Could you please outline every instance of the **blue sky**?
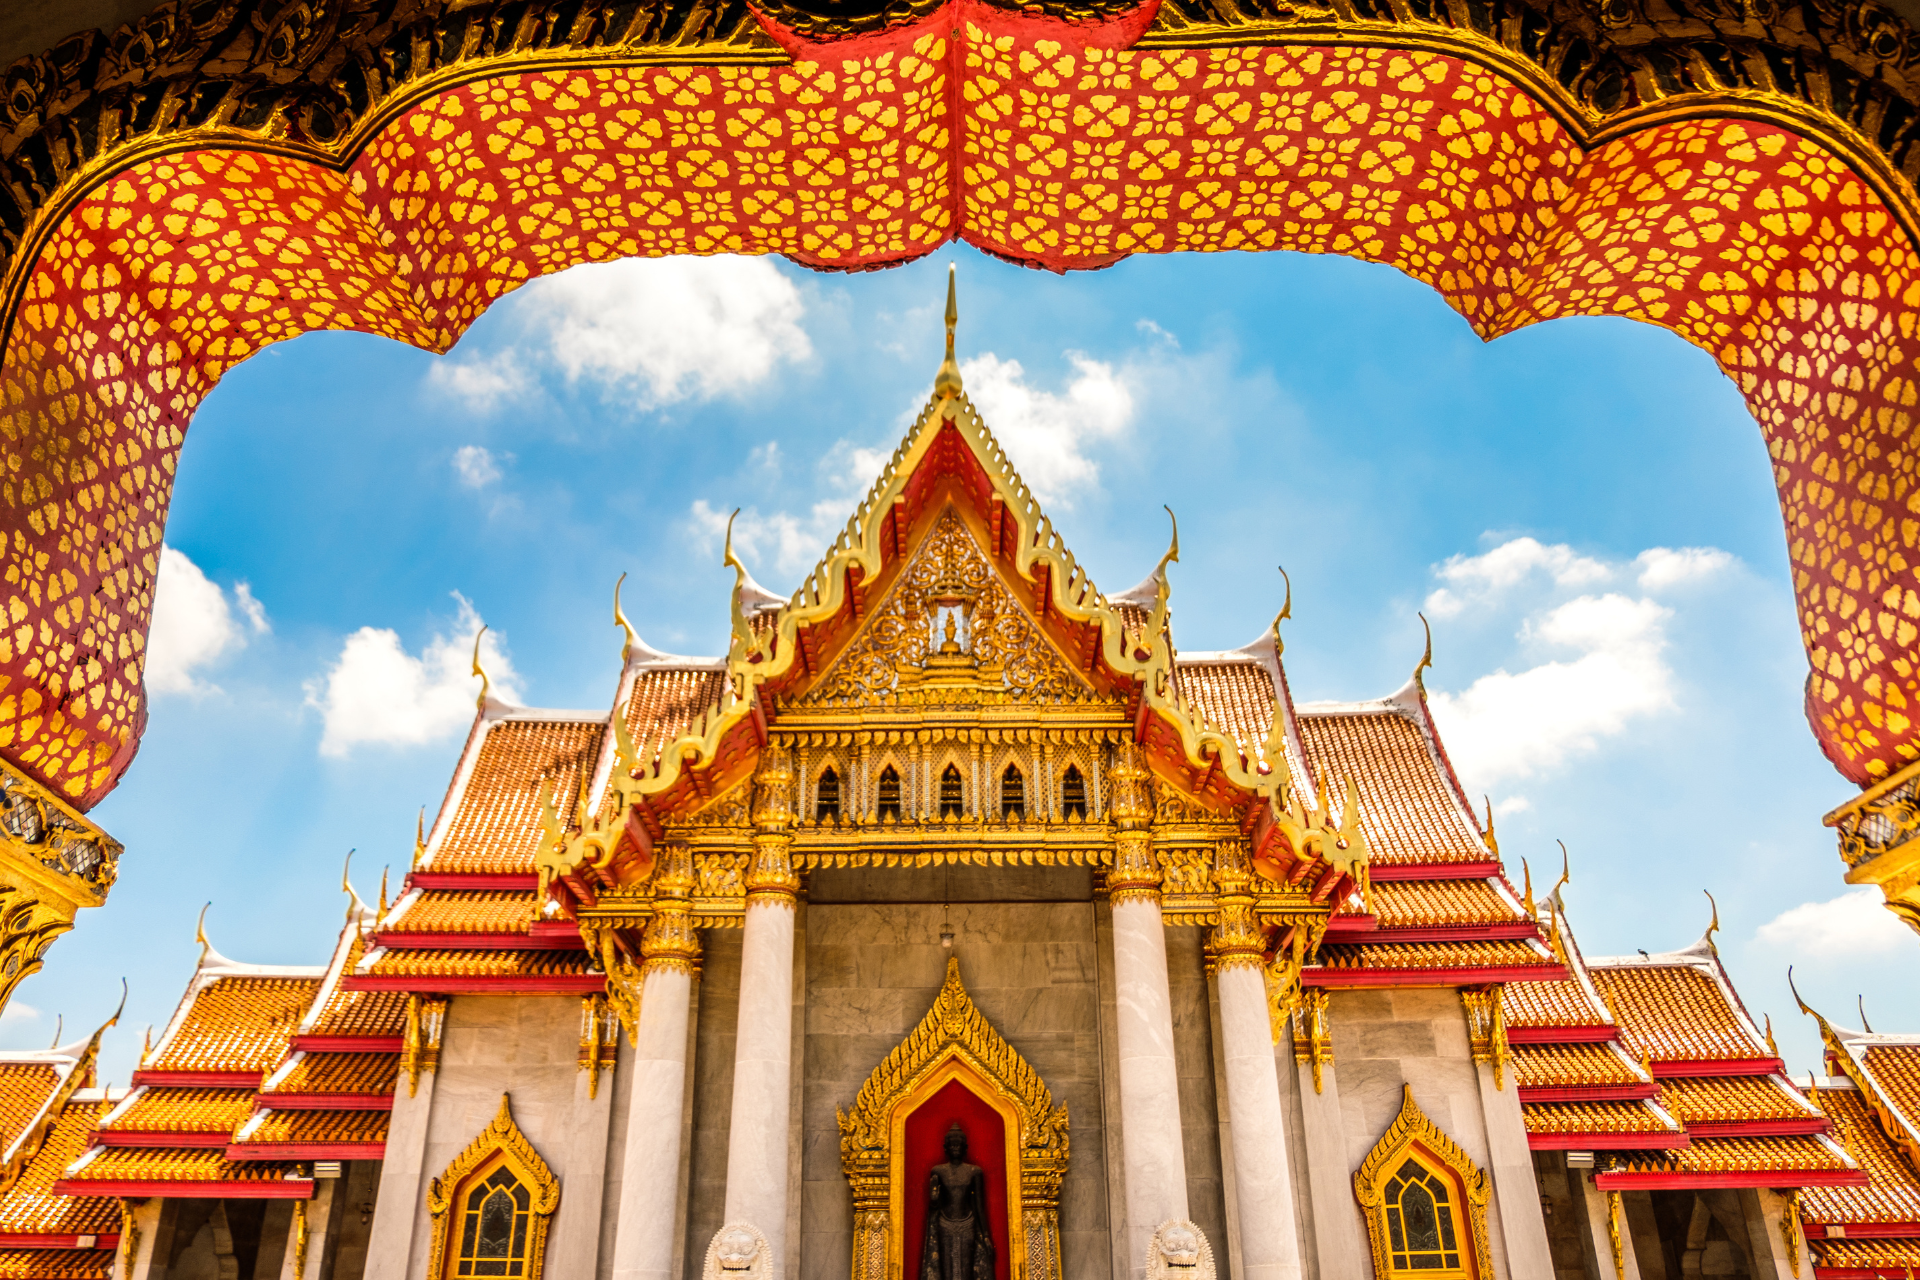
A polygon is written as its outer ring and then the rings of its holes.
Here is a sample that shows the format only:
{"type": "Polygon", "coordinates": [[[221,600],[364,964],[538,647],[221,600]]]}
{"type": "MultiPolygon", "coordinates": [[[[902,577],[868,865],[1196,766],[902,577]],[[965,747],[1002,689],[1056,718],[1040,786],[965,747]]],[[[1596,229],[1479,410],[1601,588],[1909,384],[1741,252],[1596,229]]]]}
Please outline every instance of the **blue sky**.
{"type": "Polygon", "coordinates": [[[1253,639],[1279,606],[1283,562],[1295,585],[1286,659],[1297,700],[1379,697],[1403,683],[1421,650],[1420,609],[1434,621],[1436,710],[1469,790],[1492,794],[1512,875],[1525,855],[1545,888],[1569,845],[1575,929],[1589,955],[1677,948],[1698,938],[1718,897],[1722,949],[1757,1017],[1769,1011],[1796,1071],[1816,1065],[1816,1040],[1784,987],[1789,962],[1816,1005],[1848,1019],[1860,994],[1876,1027],[1920,1029],[1920,998],[1899,977],[1920,942],[1841,878],[1822,813],[1850,791],[1818,754],[1800,713],[1803,674],[1778,513],[1759,432],[1708,357],[1662,331],[1615,320],[1554,321],[1484,345],[1431,291],[1387,268],[1293,254],[1156,257],[1060,279],[959,250],[897,271],[830,277],[774,260],[671,261],[583,268],[533,285],[494,307],[446,358],[357,334],[314,334],[266,350],[228,376],[201,409],[186,442],[168,532],[146,744],[126,780],[93,814],[129,848],[111,903],[85,915],[0,1020],[0,1043],[26,1047],[110,1012],[122,974],[133,984],[127,1024],[109,1041],[107,1073],[124,1082],[145,1023],[164,1024],[192,968],[197,910],[225,955],[265,963],[320,963],[341,923],[341,860],[370,898],[384,863],[405,871],[418,809],[438,807],[472,711],[465,652],[484,618],[496,682],[533,706],[605,708],[619,663],[608,593],[627,571],[627,611],[652,645],[691,654],[724,650],[730,576],[719,564],[723,513],[744,507],[737,539],[757,578],[784,594],[817,559],[927,394],[939,356],[945,263],[959,262],[966,385],[1096,582],[1115,592],[1141,579],[1166,543],[1165,502],[1181,516],[1182,560],[1173,570],[1176,638],[1183,649],[1229,648],[1253,639]]]}

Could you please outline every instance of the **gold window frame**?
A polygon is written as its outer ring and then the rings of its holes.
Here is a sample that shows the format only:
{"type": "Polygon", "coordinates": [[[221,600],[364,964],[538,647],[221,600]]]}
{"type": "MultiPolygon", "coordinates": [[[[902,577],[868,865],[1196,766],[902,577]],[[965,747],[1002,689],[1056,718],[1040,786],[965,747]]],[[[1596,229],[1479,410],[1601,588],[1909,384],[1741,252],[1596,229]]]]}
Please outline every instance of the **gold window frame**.
{"type": "Polygon", "coordinates": [[[528,1225],[527,1266],[521,1280],[541,1280],[548,1229],[560,1197],[559,1180],[518,1127],[511,1114],[510,1095],[503,1093],[499,1109],[491,1123],[429,1184],[428,1203],[433,1225],[427,1275],[435,1280],[446,1280],[456,1260],[454,1242],[463,1193],[476,1174],[491,1174],[496,1168],[505,1166],[533,1193],[528,1225]]]}
{"type": "Polygon", "coordinates": [[[1006,1150],[1009,1274],[1031,1280],[1059,1280],[1063,1276],[1058,1219],[1058,1199],[1069,1156],[1068,1110],[1054,1105],[1049,1089],[1028,1063],[992,1027],[964,991],[956,957],[949,957],[945,982],[926,1016],[864,1083],[851,1111],[837,1111],[843,1168],[854,1196],[853,1280],[900,1280],[905,1274],[905,1126],[915,1109],[951,1082],[958,1081],[1001,1115],[1006,1150]]]}
{"type": "Polygon", "coordinates": [[[1489,1189],[1487,1176],[1453,1140],[1435,1126],[1415,1101],[1410,1084],[1404,1086],[1402,1110],[1354,1175],[1354,1188],[1367,1228],[1376,1280],[1421,1274],[1415,1271],[1394,1272],[1391,1265],[1391,1248],[1386,1217],[1385,1190],[1398,1168],[1409,1157],[1454,1181],[1467,1230],[1461,1243],[1462,1271],[1473,1280],[1493,1280],[1486,1220],[1489,1189]]]}

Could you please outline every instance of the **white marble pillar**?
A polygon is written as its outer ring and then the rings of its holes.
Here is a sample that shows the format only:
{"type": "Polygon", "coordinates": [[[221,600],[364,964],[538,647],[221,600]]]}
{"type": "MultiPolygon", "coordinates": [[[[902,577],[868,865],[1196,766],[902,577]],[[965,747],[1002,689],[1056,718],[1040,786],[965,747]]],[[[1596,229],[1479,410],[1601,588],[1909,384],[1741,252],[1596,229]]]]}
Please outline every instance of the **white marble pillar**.
{"type": "Polygon", "coordinates": [[[776,1278],[786,1272],[790,1168],[791,1062],[793,957],[798,879],[791,869],[792,771],[790,752],[775,744],[763,749],[754,781],[754,861],[748,872],[724,1214],[725,1222],[751,1224],[763,1233],[771,1249],[776,1278]]]}
{"type": "Polygon", "coordinates": [[[690,847],[677,843],[664,849],[656,876],[656,912],[642,940],[641,1007],[627,1059],[631,1074],[613,1261],[613,1280],[666,1280],[674,1274],[680,1230],[682,1132],[685,1122],[692,983],[701,948],[686,906],[694,881],[690,847]]]}
{"type": "Polygon", "coordinates": [[[1233,1134],[1234,1183],[1241,1245],[1243,1280],[1300,1280],[1301,1268],[1289,1150],[1263,976],[1256,955],[1249,964],[1243,957],[1222,958],[1218,979],[1229,1116],[1233,1134]]]}
{"type": "Polygon", "coordinates": [[[1497,1221],[1505,1242],[1509,1267],[1514,1277],[1553,1275],[1553,1264],[1527,1135],[1512,1071],[1502,1071],[1502,1080],[1496,1085],[1494,1067],[1486,1061],[1475,1064],[1488,1139],[1488,1173],[1492,1179],[1497,1221]]]}
{"type": "MultiPolygon", "coordinates": [[[[164,1262],[159,1269],[153,1265],[164,1200],[156,1197],[140,1202],[132,1211],[131,1227],[137,1235],[131,1245],[123,1238],[116,1253],[113,1274],[114,1280],[148,1280],[157,1271],[164,1271],[164,1262]]],[[[124,1234],[128,1225],[123,1216],[122,1229],[124,1234]]]]}
{"type": "Polygon", "coordinates": [[[424,1252],[429,1220],[425,1201],[428,1180],[438,1172],[424,1169],[428,1130],[437,1079],[437,1057],[446,1001],[416,1000],[410,1011],[422,1010],[410,1035],[419,1038],[420,1068],[416,1085],[409,1083],[405,1070],[396,1086],[368,1247],[365,1280],[407,1280],[414,1251],[424,1252]]]}
{"type": "Polygon", "coordinates": [[[1588,1243],[1597,1273],[1604,1280],[1641,1280],[1631,1234],[1627,1225],[1624,1205],[1619,1206],[1619,1219],[1609,1222],[1613,1207],[1610,1196],[1594,1185],[1592,1169],[1567,1169],[1571,1193],[1581,1198],[1589,1238],[1588,1243]],[[1620,1250],[1617,1264],[1614,1250],[1616,1239],[1620,1250]]]}
{"type": "Polygon", "coordinates": [[[300,1240],[299,1209],[289,1228],[281,1267],[278,1274],[281,1280],[318,1276],[327,1253],[334,1216],[334,1201],[342,1194],[344,1178],[330,1178],[317,1181],[314,1197],[304,1204],[305,1241],[300,1240]]]}

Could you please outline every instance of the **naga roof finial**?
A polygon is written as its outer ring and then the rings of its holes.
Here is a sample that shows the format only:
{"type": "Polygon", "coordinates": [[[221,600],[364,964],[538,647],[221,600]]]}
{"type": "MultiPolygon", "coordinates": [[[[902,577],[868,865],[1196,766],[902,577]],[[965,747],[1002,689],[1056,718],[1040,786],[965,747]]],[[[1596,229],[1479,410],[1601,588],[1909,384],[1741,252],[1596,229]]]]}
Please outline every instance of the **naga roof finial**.
{"type": "Polygon", "coordinates": [[[1422,657],[1413,671],[1412,680],[1424,699],[1426,693],[1423,678],[1424,671],[1433,665],[1433,653],[1431,628],[1423,613],[1416,614],[1422,623],[1425,636],[1425,645],[1422,657]]]}
{"type": "Polygon", "coordinates": [[[195,941],[202,946],[200,961],[203,965],[212,950],[211,944],[204,930],[204,923],[205,917],[211,905],[210,901],[203,906],[196,924],[196,936],[195,941]]]}
{"type": "Polygon", "coordinates": [[[613,600],[614,622],[623,629],[625,636],[622,653],[623,664],[629,661],[633,652],[640,644],[636,631],[624,613],[621,604],[621,587],[627,575],[624,571],[616,583],[613,600]]]}
{"type": "Polygon", "coordinates": [[[475,636],[472,664],[472,674],[482,680],[482,688],[477,699],[477,707],[484,712],[490,693],[490,679],[483,667],[480,657],[482,640],[488,628],[484,623],[475,636]]]}
{"type": "Polygon", "coordinates": [[[1857,995],[1857,1009],[1860,1017],[1862,1028],[1869,1034],[1874,1034],[1873,1030],[1864,1011],[1864,995],[1857,995]]]}
{"type": "Polygon", "coordinates": [[[1290,577],[1282,565],[1277,568],[1282,575],[1285,586],[1284,603],[1272,622],[1271,629],[1274,640],[1276,658],[1285,652],[1280,623],[1291,618],[1291,588],[1290,577]]]}
{"type": "Polygon", "coordinates": [[[1710,923],[1702,939],[1717,955],[1717,946],[1713,941],[1713,936],[1720,928],[1717,911],[1717,904],[1710,891],[1702,890],[1709,899],[1712,912],[1710,923]]]}
{"type": "Polygon", "coordinates": [[[956,267],[950,263],[945,316],[945,355],[936,376],[934,390],[936,397],[961,395],[962,381],[955,355],[955,333],[958,319],[956,277],[956,267]]]}
{"type": "Polygon", "coordinates": [[[425,852],[424,815],[424,804],[419,811],[416,830],[416,840],[410,865],[410,871],[418,871],[425,852]]]}

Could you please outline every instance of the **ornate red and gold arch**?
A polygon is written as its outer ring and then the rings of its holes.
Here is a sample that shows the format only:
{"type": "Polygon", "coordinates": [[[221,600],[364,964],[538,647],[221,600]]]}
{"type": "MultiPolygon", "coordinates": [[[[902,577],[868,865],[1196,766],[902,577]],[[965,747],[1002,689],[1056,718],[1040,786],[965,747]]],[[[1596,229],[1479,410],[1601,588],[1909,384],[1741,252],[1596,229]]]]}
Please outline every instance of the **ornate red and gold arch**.
{"type": "Polygon", "coordinates": [[[1038,3],[683,0],[175,0],[114,33],[85,32],[7,69],[0,107],[0,435],[5,627],[0,632],[0,756],[21,775],[11,785],[84,809],[109,792],[135,752],[145,716],[142,654],[176,454],[195,407],[225,371],[267,343],[315,329],[349,327],[444,351],[489,303],[529,278],[584,261],[660,253],[782,253],[816,268],[855,269],[908,261],[956,238],[1012,260],[1063,271],[1143,252],[1294,249],[1385,261],[1430,284],[1486,338],[1556,315],[1612,313],[1662,325],[1710,352],[1744,393],[1774,460],[1809,660],[1808,716],[1839,771],[1872,790],[1839,816],[1852,875],[1906,894],[1894,857],[1914,832],[1913,775],[1920,770],[1920,498],[1919,402],[1920,34],[1868,0],[1042,0],[1038,3]]]}

